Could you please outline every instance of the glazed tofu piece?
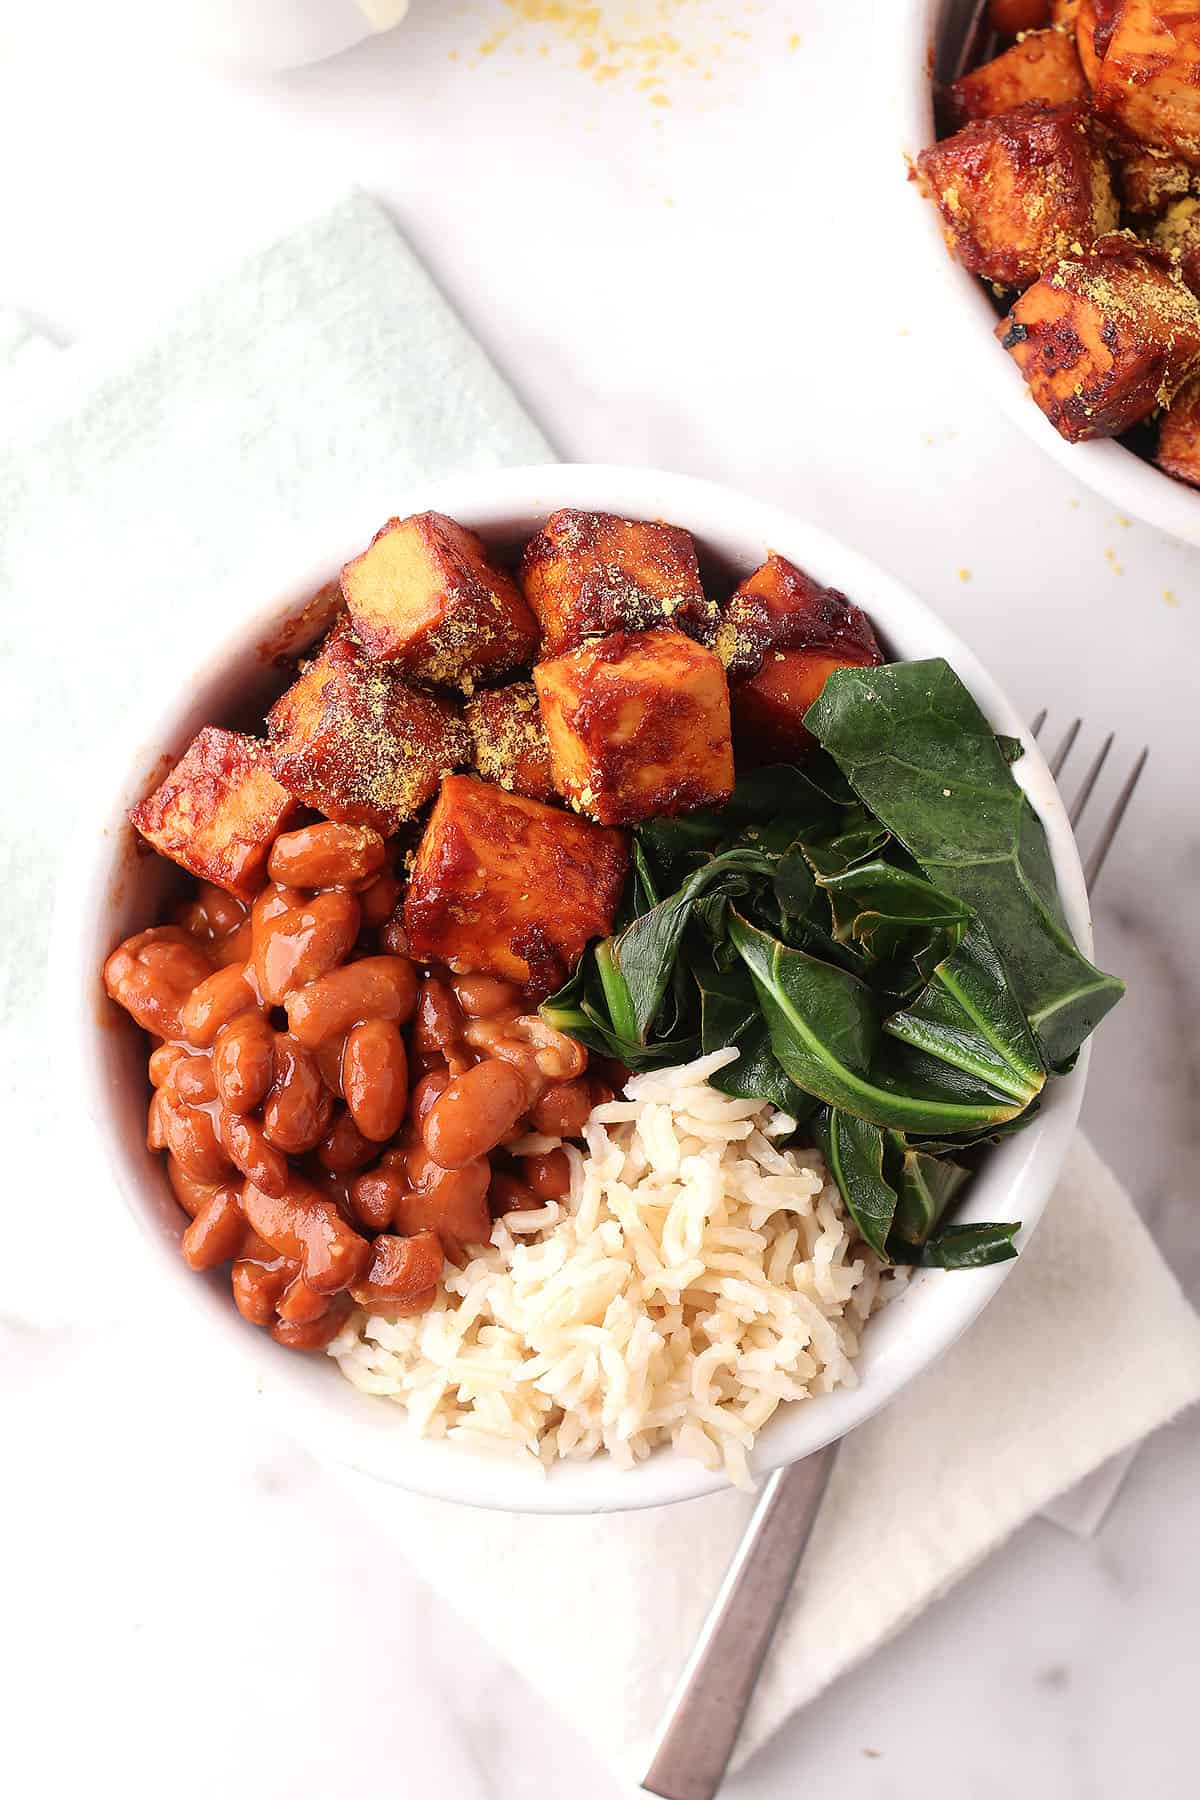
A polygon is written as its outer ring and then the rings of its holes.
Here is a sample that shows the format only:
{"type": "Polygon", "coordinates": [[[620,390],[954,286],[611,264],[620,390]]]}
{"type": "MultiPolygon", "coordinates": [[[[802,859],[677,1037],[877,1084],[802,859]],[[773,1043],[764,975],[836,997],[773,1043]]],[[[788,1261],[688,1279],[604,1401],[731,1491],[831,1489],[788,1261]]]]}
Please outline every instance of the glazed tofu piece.
{"type": "Polygon", "coordinates": [[[411,679],[470,690],[479,680],[499,676],[534,660],[539,638],[536,624],[512,577],[489,562],[481,539],[444,515],[429,512],[387,522],[365,552],[347,564],[342,574],[342,590],[356,636],[368,658],[397,664],[411,679]]]}
{"type": "Polygon", "coordinates": [[[868,616],[839,592],[822,586],[787,559],[773,553],[735,591],[727,607],[715,646],[732,679],[755,673],[769,651],[819,648],[832,652],[845,651],[851,659],[866,663],[883,661],[868,616]]]}
{"type": "Polygon", "coordinates": [[[537,693],[531,682],[518,682],[502,688],[480,691],[464,707],[464,717],[474,745],[473,764],[480,774],[505,790],[547,802],[555,797],[547,736],[542,723],[537,693]]]}
{"type": "Polygon", "coordinates": [[[1200,9],[1176,0],[1125,0],[1114,10],[1111,5],[1097,7],[1096,47],[1102,57],[1093,99],[1097,115],[1125,137],[1164,150],[1191,163],[1200,163],[1200,9]]]}
{"type": "Polygon", "coordinates": [[[1200,171],[1162,151],[1139,146],[1117,144],[1114,149],[1113,162],[1116,182],[1124,210],[1132,217],[1143,221],[1157,219],[1171,203],[1196,192],[1200,171]]]}
{"type": "Polygon", "coordinates": [[[549,743],[555,785],[576,809],[605,824],[621,824],[723,803],[731,796],[734,776],[728,689],[724,666],[715,652],[673,630],[656,630],[637,633],[618,632],[535,667],[534,678],[549,743]]]}
{"type": "Polygon", "coordinates": [[[1132,238],[1118,236],[1099,242],[1091,254],[1063,259],[1017,299],[996,332],[1022,370],[1035,401],[1065,439],[1076,441],[1119,434],[1160,406],[1166,406],[1200,359],[1200,305],[1164,255],[1132,238]]]}
{"type": "Polygon", "coordinates": [[[879,654],[808,649],[768,652],[756,674],[731,684],[730,693],[734,735],[739,767],[794,761],[816,742],[803,723],[806,711],[819,697],[828,676],[835,668],[880,662],[879,654]]]}
{"type": "Polygon", "coordinates": [[[456,708],[443,696],[406,686],[394,668],[369,661],[345,628],[337,630],[270,711],[268,723],[271,764],[278,782],[300,801],[339,822],[371,825],[386,834],[395,831],[432,798],[444,773],[470,762],[471,738],[456,708]]]}
{"type": "Polygon", "coordinates": [[[1118,214],[1107,163],[1086,110],[1078,104],[1051,109],[1032,106],[989,119],[975,120],[952,136],[924,150],[918,159],[919,178],[941,212],[947,245],[965,267],[1004,288],[1024,288],[1061,255],[1088,249],[1095,237],[1116,227],[1118,214]]]}
{"type": "Polygon", "coordinates": [[[703,640],[717,627],[717,607],[704,594],[693,540],[687,532],[663,523],[626,520],[613,515],[565,509],[555,513],[525,548],[520,574],[523,592],[542,629],[544,657],[554,657],[579,646],[586,638],[671,625],[703,640]]]}
{"type": "Polygon", "coordinates": [[[296,809],[295,797],[275,779],[265,743],[237,732],[208,726],[200,732],[160,786],[128,814],[133,826],[154,848],[198,877],[248,902],[265,884],[267,858],[275,837],[296,809]]]}
{"type": "Polygon", "coordinates": [[[1192,292],[1200,292],[1200,199],[1187,197],[1172,204],[1152,231],[1153,241],[1168,257],[1192,292]]]}
{"type": "Polygon", "coordinates": [[[1167,474],[1200,487],[1200,375],[1190,379],[1180,390],[1163,416],[1160,424],[1155,461],[1167,474]]]}
{"type": "Polygon", "coordinates": [[[1052,107],[1086,99],[1088,91],[1073,36],[1059,30],[1030,31],[997,57],[948,85],[943,97],[947,119],[955,129],[972,120],[990,118],[1033,102],[1052,107]]]}
{"type": "Polygon", "coordinates": [[[609,933],[626,878],[629,851],[624,836],[471,776],[454,775],[445,780],[418,847],[403,915],[411,952],[417,959],[437,959],[460,973],[488,972],[544,995],[562,984],[592,939],[609,933]]]}

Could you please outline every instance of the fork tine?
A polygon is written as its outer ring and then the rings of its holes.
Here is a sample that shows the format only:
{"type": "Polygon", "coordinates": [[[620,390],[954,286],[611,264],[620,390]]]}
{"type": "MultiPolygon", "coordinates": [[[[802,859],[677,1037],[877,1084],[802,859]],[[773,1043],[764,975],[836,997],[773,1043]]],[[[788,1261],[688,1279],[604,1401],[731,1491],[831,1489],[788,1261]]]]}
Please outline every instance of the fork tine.
{"type": "Polygon", "coordinates": [[[1149,749],[1144,747],[1120,792],[1098,840],[1084,868],[1085,883],[1089,892],[1093,892],[1101,870],[1148,759],[1149,749]]]}
{"type": "Polygon", "coordinates": [[[1047,709],[1043,708],[1037,714],[1030,727],[1031,736],[1036,740],[1046,721],[1048,714],[1047,709]]]}
{"type": "Polygon", "coordinates": [[[1110,733],[1103,743],[1098,753],[1084,778],[1079,791],[1069,814],[1069,823],[1073,829],[1079,824],[1115,739],[1115,733],[1110,733]]]}
{"type": "Polygon", "coordinates": [[[1064,737],[1054,755],[1049,762],[1050,773],[1057,781],[1077,738],[1083,721],[1077,717],[1068,728],[1064,737]]]}

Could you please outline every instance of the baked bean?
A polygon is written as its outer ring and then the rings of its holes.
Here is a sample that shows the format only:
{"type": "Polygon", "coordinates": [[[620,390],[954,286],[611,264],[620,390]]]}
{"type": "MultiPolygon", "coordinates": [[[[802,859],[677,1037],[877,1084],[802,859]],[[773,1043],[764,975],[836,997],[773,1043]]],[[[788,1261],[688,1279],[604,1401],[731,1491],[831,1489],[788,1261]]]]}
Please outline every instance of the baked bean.
{"type": "Polygon", "coordinates": [[[216,940],[210,947],[210,956],[218,967],[225,967],[232,963],[248,964],[252,954],[253,944],[252,924],[248,916],[237,929],[227,937],[216,940]]]}
{"type": "Polygon", "coordinates": [[[263,1109],[263,1132],[269,1143],[290,1155],[299,1155],[315,1147],[327,1129],[332,1115],[334,1100],[322,1080],[315,1057],[289,1036],[281,1033],[275,1037],[273,1083],[263,1109]]]}
{"type": "Polygon", "coordinates": [[[332,1037],[342,1035],[358,1024],[373,1018],[387,1018],[404,1024],[411,1016],[416,1002],[417,984],[412,964],[402,957],[378,956],[355,960],[287,995],[286,1002],[290,1030],[308,1048],[317,1048],[332,1037]]]}
{"type": "Polygon", "coordinates": [[[392,955],[407,956],[409,951],[408,939],[402,916],[397,915],[387,921],[379,930],[379,938],[382,949],[392,955]]]}
{"type": "Polygon", "coordinates": [[[497,1045],[506,1040],[516,1041],[516,1025],[521,1016],[520,1007],[513,1003],[486,1017],[474,1018],[465,1024],[462,1035],[466,1043],[483,1054],[495,1054],[497,1045]]]}
{"type": "Polygon", "coordinates": [[[326,1170],[337,1173],[348,1173],[361,1168],[378,1155],[378,1145],[362,1135],[347,1108],[339,1108],[317,1147],[317,1158],[326,1170]]]}
{"type": "Polygon", "coordinates": [[[269,887],[256,902],[253,913],[253,967],[264,1002],[273,1007],[283,1002],[288,994],[318,980],[342,963],[353,947],[359,932],[360,910],[356,897],[340,889],[307,897],[291,888],[269,887]]]}
{"type": "Polygon", "coordinates": [[[306,1182],[294,1177],[285,1194],[267,1195],[249,1180],[243,1189],[242,1207],[249,1226],[279,1253],[300,1263],[300,1272],[311,1288],[326,1295],[350,1286],[362,1273],[369,1256],[369,1243],[345,1222],[334,1203],[306,1182]]]}
{"type": "Polygon", "coordinates": [[[533,1047],[538,1068],[552,1081],[570,1080],[582,1074],[588,1065],[586,1048],[576,1040],[550,1026],[538,1014],[524,1015],[517,1023],[515,1034],[533,1047]]]}
{"type": "Polygon", "coordinates": [[[400,884],[394,875],[385,871],[368,886],[361,890],[359,895],[363,928],[378,930],[390,920],[401,895],[400,884]]]}
{"type": "Polygon", "coordinates": [[[291,1173],[286,1157],[267,1140],[259,1121],[232,1113],[221,1107],[218,1113],[217,1135],[229,1158],[251,1184],[268,1194],[279,1197],[288,1191],[291,1173]]]}
{"type": "Polygon", "coordinates": [[[201,882],[193,899],[178,910],[178,923],[192,935],[202,941],[210,944],[231,934],[243,923],[247,915],[245,903],[210,882],[201,882]]]}
{"type": "Polygon", "coordinates": [[[205,1055],[183,1056],[174,1067],[171,1080],[171,1084],[181,1100],[190,1105],[201,1105],[213,1102],[217,1097],[213,1074],[211,1058],[205,1055]]]}
{"type": "Polygon", "coordinates": [[[453,991],[463,1013],[469,1018],[488,1018],[514,1007],[519,997],[517,989],[511,984],[499,978],[485,974],[475,974],[456,977],[452,983],[453,991]]]}
{"type": "Polygon", "coordinates": [[[516,1176],[504,1171],[493,1171],[488,1194],[489,1209],[493,1216],[501,1216],[507,1212],[536,1209],[543,1204],[516,1176]]]}
{"type": "Polygon", "coordinates": [[[482,1050],[488,1058],[508,1065],[518,1073],[524,1085],[527,1106],[532,1106],[549,1083],[538,1067],[535,1052],[529,1044],[513,1035],[506,1035],[503,1027],[489,1020],[471,1021],[467,1028],[468,1040],[474,1042],[474,1034],[479,1032],[481,1041],[473,1046],[482,1050]]]}
{"type": "Polygon", "coordinates": [[[344,1306],[340,1308],[331,1308],[320,1318],[314,1321],[300,1322],[277,1318],[270,1328],[272,1337],[282,1346],[298,1351],[317,1351],[325,1349],[341,1328],[349,1309],[344,1306]]]}
{"type": "Polygon", "coordinates": [[[169,1097],[166,1090],[156,1090],[155,1101],[161,1117],[165,1146],[190,1176],[201,1182],[219,1183],[228,1175],[231,1158],[220,1141],[209,1111],[191,1107],[169,1097]]]}
{"type": "Polygon", "coordinates": [[[193,1219],[225,1184],[199,1181],[188,1173],[173,1156],[168,1155],[166,1167],[169,1184],[181,1208],[193,1219]]]}
{"type": "Polygon", "coordinates": [[[465,1022],[459,1005],[449,987],[437,977],[427,976],[422,983],[416,1009],[412,1034],[413,1049],[419,1056],[447,1058],[463,1039],[465,1022]]]}
{"type": "Polygon", "coordinates": [[[444,1067],[431,1070],[423,1075],[413,1088],[410,1100],[410,1116],[416,1126],[420,1128],[436,1100],[450,1083],[451,1077],[449,1069],[444,1067]]]}
{"type": "Polygon", "coordinates": [[[370,1230],[377,1232],[385,1231],[391,1225],[397,1206],[405,1191],[407,1184],[402,1174],[392,1167],[381,1167],[356,1176],[350,1187],[350,1204],[355,1217],[370,1230]]]}
{"type": "Polygon", "coordinates": [[[201,1048],[210,1048],[219,1031],[240,1014],[259,1006],[258,996],[246,978],[246,965],[232,963],[210,975],[195,988],[180,1011],[183,1033],[191,1043],[201,1048]]]}
{"type": "Polygon", "coordinates": [[[339,1099],[343,1098],[341,1079],[341,1068],[345,1039],[334,1039],[317,1047],[312,1053],[315,1058],[324,1084],[332,1095],[339,1099]]]}
{"type": "Polygon", "coordinates": [[[200,945],[179,926],[158,926],[134,935],[111,953],[104,966],[103,977],[107,993],[145,1030],[166,1040],[181,1036],[180,1013],[193,989],[212,972],[212,963],[200,945]]]}
{"type": "Polygon", "coordinates": [[[486,1059],[454,1078],[437,1098],[422,1125],[423,1142],[431,1157],[442,1169],[456,1169],[486,1154],[498,1144],[527,1107],[526,1089],[519,1073],[506,1063],[486,1059]]]}
{"type": "Polygon", "coordinates": [[[245,1231],[245,1224],[240,1206],[238,1190],[231,1185],[220,1185],[196,1214],[181,1238],[181,1251],[189,1267],[197,1272],[217,1267],[235,1258],[239,1253],[245,1231]]]}
{"type": "Polygon", "coordinates": [[[407,1061],[404,1042],[397,1025],[389,1020],[375,1019],[354,1027],[346,1037],[342,1069],[342,1087],[351,1116],[363,1136],[377,1142],[385,1142],[397,1132],[404,1118],[408,1102],[407,1061]]]}
{"type": "Polygon", "coordinates": [[[434,1289],[444,1266],[444,1255],[439,1238],[433,1231],[426,1230],[410,1236],[381,1235],[371,1244],[371,1255],[364,1279],[351,1289],[351,1297],[358,1304],[369,1308],[376,1302],[407,1303],[434,1289]]]}
{"type": "Polygon", "coordinates": [[[314,889],[350,888],[368,880],[384,867],[385,847],[382,836],[370,827],[320,822],[280,835],[272,845],[267,871],[273,881],[286,887],[314,889]]]}
{"type": "Polygon", "coordinates": [[[222,1028],[218,1034],[212,1052],[213,1077],[217,1092],[224,1107],[231,1113],[247,1114],[256,1110],[262,1103],[274,1076],[274,1048],[276,1035],[263,1012],[245,1012],[222,1028]]]}
{"type": "Polygon", "coordinates": [[[570,1166],[565,1152],[559,1149],[524,1156],[519,1159],[522,1177],[532,1193],[540,1200],[563,1198],[570,1192],[570,1166]]]}
{"type": "Polygon", "coordinates": [[[246,1258],[236,1261],[232,1270],[231,1281],[234,1300],[239,1312],[251,1323],[258,1326],[268,1326],[274,1317],[277,1302],[299,1273],[299,1263],[282,1256],[276,1256],[268,1260],[246,1258]]]}
{"type": "Polygon", "coordinates": [[[592,1097],[589,1084],[583,1080],[571,1080],[550,1085],[533,1106],[530,1116],[533,1128],[544,1135],[571,1138],[580,1138],[592,1107],[592,1097]]]}
{"type": "Polygon", "coordinates": [[[488,1161],[482,1158],[451,1171],[437,1165],[422,1146],[415,1146],[408,1153],[406,1164],[410,1185],[397,1202],[393,1223],[395,1232],[409,1236],[428,1229],[436,1231],[447,1256],[459,1257],[467,1245],[487,1243],[491,1233],[491,1220],[486,1198],[492,1172],[488,1161]]]}
{"type": "Polygon", "coordinates": [[[291,1283],[278,1301],[276,1311],[279,1318],[299,1324],[311,1322],[324,1316],[330,1308],[330,1297],[313,1290],[299,1274],[291,1283]]]}
{"type": "Polygon", "coordinates": [[[165,1043],[159,1045],[151,1054],[148,1064],[148,1073],[151,1083],[155,1088],[166,1087],[172,1085],[173,1072],[177,1064],[189,1058],[187,1048],[177,1044],[165,1043]]]}

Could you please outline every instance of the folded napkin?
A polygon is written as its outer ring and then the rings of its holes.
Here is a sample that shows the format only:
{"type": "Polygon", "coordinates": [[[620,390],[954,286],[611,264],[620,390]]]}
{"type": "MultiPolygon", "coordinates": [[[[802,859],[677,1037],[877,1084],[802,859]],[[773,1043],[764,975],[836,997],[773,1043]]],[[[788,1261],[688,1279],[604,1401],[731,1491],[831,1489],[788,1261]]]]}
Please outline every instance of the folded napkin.
{"type": "MultiPolygon", "coordinates": [[[[61,823],[71,812],[76,767],[194,636],[222,629],[210,597],[253,551],[361,503],[368,528],[405,483],[460,468],[546,460],[546,444],[377,209],[356,197],[213,286],[137,353],[47,352],[13,322],[0,319],[0,360],[16,361],[0,399],[0,608],[22,659],[0,715],[0,758],[7,769],[36,769],[36,780],[5,789],[9,818],[0,896],[9,961],[0,1019],[0,1092],[8,1093],[11,1191],[41,1193],[45,1143],[70,1151],[44,1035],[39,969],[61,823]]],[[[743,1759],[786,1715],[895,1631],[1051,1498],[1200,1395],[1200,1328],[1121,1189],[1080,1139],[1042,1226],[998,1297],[960,1345],[846,1444],[738,1752],[743,1759]]],[[[595,1518],[517,1518],[426,1502],[347,1474],[347,1488],[407,1545],[421,1545],[421,1570],[529,1679],[635,1778],[643,1771],[655,1722],[752,1505],[734,1491],[662,1511],[595,1518]]],[[[125,1313],[142,1265],[117,1229],[90,1239],[86,1267],[62,1259],[38,1317],[125,1313]]],[[[18,1299],[44,1225],[36,1209],[9,1208],[0,1297],[18,1299]]],[[[71,1206],[111,1207],[79,1179],[59,1199],[57,1225],[71,1206]]]]}

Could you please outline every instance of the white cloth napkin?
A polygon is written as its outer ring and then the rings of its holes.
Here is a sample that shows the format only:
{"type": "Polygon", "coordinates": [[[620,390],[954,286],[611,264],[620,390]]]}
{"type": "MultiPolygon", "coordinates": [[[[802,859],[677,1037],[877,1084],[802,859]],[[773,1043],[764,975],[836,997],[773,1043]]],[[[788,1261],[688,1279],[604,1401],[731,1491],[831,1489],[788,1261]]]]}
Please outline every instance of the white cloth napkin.
{"type": "MultiPolygon", "coordinates": [[[[49,352],[14,322],[0,319],[0,360],[11,367],[0,391],[0,605],[11,647],[0,716],[0,764],[27,777],[7,784],[0,923],[8,953],[0,1011],[0,1090],[7,1093],[10,1192],[42,1193],[46,1142],[63,1143],[63,1111],[45,1051],[40,968],[60,830],[72,811],[74,770],[193,632],[224,627],[198,607],[266,541],[362,502],[369,520],[405,482],[458,469],[546,459],[548,447],[379,211],[357,196],[216,284],[138,350],[49,352]]],[[[1080,1140],[1039,1232],[993,1305],[943,1361],[847,1442],[737,1755],[742,1760],[790,1712],[909,1620],[1037,1509],[1200,1395],[1200,1327],[1119,1186],[1080,1140]]],[[[677,1508],[597,1519],[515,1518],[429,1503],[348,1475],[347,1488],[418,1554],[425,1576],[628,1774],[640,1775],[655,1722],[748,1514],[750,1501],[733,1491],[677,1508]]],[[[102,1235],[78,1271],[64,1258],[37,1312],[68,1318],[129,1310],[128,1240],[102,1235]]],[[[13,1206],[7,1214],[0,1306],[37,1267],[43,1213],[13,1206]]],[[[107,1204],[74,1182],[59,1208],[107,1204]]]]}

